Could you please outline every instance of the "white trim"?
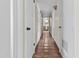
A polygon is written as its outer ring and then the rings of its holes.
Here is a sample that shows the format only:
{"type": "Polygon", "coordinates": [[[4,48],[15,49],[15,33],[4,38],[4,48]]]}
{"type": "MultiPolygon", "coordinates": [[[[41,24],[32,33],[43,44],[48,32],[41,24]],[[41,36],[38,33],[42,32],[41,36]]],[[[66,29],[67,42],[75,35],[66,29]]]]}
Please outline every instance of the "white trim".
{"type": "Polygon", "coordinates": [[[11,19],[10,24],[10,57],[13,58],[13,57],[16,58],[23,58],[23,1],[25,0],[11,0],[10,3],[10,16],[11,14],[10,21],[11,19]]]}
{"type": "Polygon", "coordinates": [[[16,8],[17,14],[17,20],[16,18],[17,22],[17,25],[16,23],[17,27],[17,37],[16,42],[18,43],[16,43],[18,48],[16,49],[17,53],[17,57],[18,57],[22,58],[23,56],[23,0],[17,0],[17,10],[16,8]]]}
{"type": "Polygon", "coordinates": [[[11,0],[10,3],[10,16],[11,14],[10,21],[10,57],[13,57],[13,38],[14,40],[13,35],[13,0],[11,0]]]}

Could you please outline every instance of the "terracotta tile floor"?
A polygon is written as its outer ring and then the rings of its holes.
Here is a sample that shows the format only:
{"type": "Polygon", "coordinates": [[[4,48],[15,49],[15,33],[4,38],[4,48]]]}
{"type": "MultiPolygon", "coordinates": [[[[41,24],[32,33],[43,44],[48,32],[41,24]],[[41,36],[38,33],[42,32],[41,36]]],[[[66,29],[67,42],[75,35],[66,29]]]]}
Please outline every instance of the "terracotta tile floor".
{"type": "Polygon", "coordinates": [[[43,31],[43,35],[40,40],[35,50],[35,52],[33,56],[33,58],[62,58],[62,57],[56,44],[54,40],[49,33],[49,31],[43,31]]]}

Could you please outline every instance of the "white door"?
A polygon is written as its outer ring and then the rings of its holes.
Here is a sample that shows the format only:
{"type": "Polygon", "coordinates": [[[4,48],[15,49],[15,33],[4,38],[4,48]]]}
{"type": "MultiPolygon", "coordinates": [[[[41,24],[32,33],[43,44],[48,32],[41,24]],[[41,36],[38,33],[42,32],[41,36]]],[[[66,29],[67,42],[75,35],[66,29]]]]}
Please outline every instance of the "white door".
{"type": "Polygon", "coordinates": [[[34,46],[35,41],[34,38],[35,38],[34,35],[35,33],[34,32],[35,28],[34,30],[35,24],[34,26],[35,22],[34,24],[35,21],[33,17],[34,17],[34,9],[33,0],[25,0],[25,4],[24,7],[25,5],[24,9],[25,17],[24,15],[25,20],[24,21],[25,25],[24,23],[25,27],[25,31],[24,34],[25,32],[24,37],[25,37],[24,42],[25,40],[24,47],[24,57],[26,57],[31,58],[34,52],[35,47],[34,46]]]}

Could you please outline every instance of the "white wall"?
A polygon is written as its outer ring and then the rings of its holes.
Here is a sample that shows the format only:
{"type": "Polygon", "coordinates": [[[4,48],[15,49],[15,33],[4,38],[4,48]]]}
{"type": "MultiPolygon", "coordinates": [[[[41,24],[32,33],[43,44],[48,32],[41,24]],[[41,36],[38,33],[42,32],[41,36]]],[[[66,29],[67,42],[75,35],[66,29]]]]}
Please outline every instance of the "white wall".
{"type": "MultiPolygon", "coordinates": [[[[73,28],[74,30],[73,25],[73,0],[63,0],[63,45],[62,43],[63,47],[63,50],[62,48],[63,54],[63,56],[66,57],[74,57],[74,32],[73,28]]],[[[76,0],[76,1],[77,1],[78,0],[76,0]]]]}
{"type": "Polygon", "coordinates": [[[62,37],[62,13],[61,12],[62,11],[62,8],[61,8],[61,0],[58,1],[54,3],[53,6],[57,5],[57,10],[54,9],[54,7],[52,8],[53,9],[52,11],[52,19],[50,20],[51,22],[50,23],[53,23],[51,25],[52,26],[52,36],[56,42],[56,43],[59,48],[60,53],[62,49],[61,49],[62,48],[62,39],[63,37],[62,37]],[[61,26],[61,28],[58,27],[61,26]],[[52,20],[52,21],[51,20],[52,20]]]}
{"type": "MultiPolygon", "coordinates": [[[[60,16],[63,16],[63,24],[61,23],[59,24],[57,22],[55,17],[51,18],[54,20],[53,23],[52,27],[53,25],[52,29],[52,33],[55,33],[53,34],[52,34],[55,39],[56,43],[57,41],[58,48],[60,44],[59,43],[60,41],[58,36],[59,36],[56,31],[57,31],[59,30],[55,28],[57,28],[57,24],[60,25],[63,25],[63,35],[62,45],[61,49],[62,47],[62,51],[60,52],[62,52],[62,56],[67,58],[68,57],[79,57],[79,46],[78,48],[79,42],[79,35],[78,37],[79,33],[77,32],[79,32],[78,28],[79,30],[79,25],[78,27],[79,23],[78,25],[79,21],[79,10],[78,5],[79,7],[79,1],[77,0],[62,0],[63,6],[63,14],[60,16]]],[[[56,14],[53,9],[53,16],[57,16],[54,14],[56,14]]],[[[61,17],[60,19],[62,19],[61,17]]]]}
{"type": "Polygon", "coordinates": [[[73,8],[74,11],[74,15],[73,13],[74,17],[73,20],[74,18],[74,57],[79,58],[79,0],[73,0],[73,2],[74,6],[73,4],[74,10],[73,8]]]}
{"type": "MultiPolygon", "coordinates": [[[[53,25],[52,25],[53,27],[52,27],[52,34],[60,50],[62,48],[62,51],[61,52],[62,52],[62,55],[63,57],[78,57],[79,56],[79,53],[78,52],[79,49],[78,49],[78,23],[77,22],[78,22],[78,18],[79,16],[78,16],[79,14],[78,14],[78,3],[79,1],[76,1],[76,0],[62,0],[62,3],[63,3],[63,14],[62,15],[58,13],[59,11],[55,11],[53,10],[53,13],[52,16],[55,16],[51,18],[53,19],[53,23],[52,23],[53,25]],[[62,36],[61,35],[62,35],[62,32],[60,33],[59,31],[61,30],[58,28],[60,25],[63,28],[63,40],[62,40],[62,36]],[[59,16],[61,17],[61,16],[63,16],[63,24],[62,24],[62,21],[60,21],[62,18],[59,18],[59,16]],[[62,46],[60,47],[61,44],[62,43],[62,46]],[[63,25],[63,27],[61,25],[63,25]],[[75,13],[73,14],[73,13],[75,13]],[[58,18],[59,18],[59,19],[58,18]],[[61,38],[60,37],[61,37],[61,38]],[[61,41],[62,40],[62,41],[61,41]],[[61,42],[60,41],[61,41],[61,42]]],[[[60,10],[62,10],[61,8],[60,10]]],[[[61,11],[62,12],[62,11],[61,11]]]]}
{"type": "Polygon", "coordinates": [[[79,1],[77,0],[63,0],[63,36],[64,34],[63,39],[63,43],[64,41],[63,46],[63,55],[66,57],[77,57],[78,59],[79,55],[79,46],[78,48],[79,42],[79,35],[78,37],[79,33],[79,25],[78,27],[79,23],[79,8],[78,4],[79,6],[79,1]]]}
{"type": "Polygon", "coordinates": [[[10,57],[10,0],[0,0],[0,58],[4,57],[5,58],[10,57]]]}

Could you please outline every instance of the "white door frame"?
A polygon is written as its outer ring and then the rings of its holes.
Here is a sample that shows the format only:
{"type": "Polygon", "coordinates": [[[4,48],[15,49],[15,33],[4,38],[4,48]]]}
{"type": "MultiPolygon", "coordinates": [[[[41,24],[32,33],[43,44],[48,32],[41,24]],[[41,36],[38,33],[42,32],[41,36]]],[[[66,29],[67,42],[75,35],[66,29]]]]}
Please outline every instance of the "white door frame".
{"type": "Polygon", "coordinates": [[[24,57],[32,58],[32,57],[35,52],[35,16],[34,18],[35,12],[34,13],[35,9],[35,3],[34,5],[32,0],[24,0],[24,25],[25,27],[23,28],[26,28],[24,31],[24,57]],[[27,30],[27,26],[29,28],[31,29],[29,30],[27,30]],[[29,5],[30,5],[30,6],[29,7],[29,5]]]}
{"type": "Polygon", "coordinates": [[[25,33],[26,29],[26,25],[24,21],[25,21],[25,12],[24,14],[25,10],[25,1],[27,0],[13,0],[13,12],[12,10],[13,16],[13,39],[10,41],[12,41],[11,46],[12,47],[11,50],[11,57],[19,58],[20,56],[20,58],[27,57],[27,53],[24,52],[27,52],[27,45],[25,44],[27,44],[25,40],[25,35],[28,35],[26,34],[25,33]],[[25,45],[26,45],[26,46],[25,47],[25,45]]]}
{"type": "MultiPolygon", "coordinates": [[[[11,17],[13,17],[13,19],[11,19],[11,23],[13,20],[13,25],[12,23],[13,27],[13,32],[10,33],[13,35],[13,40],[11,37],[11,57],[18,58],[22,58],[24,54],[23,52],[24,50],[23,49],[24,45],[23,42],[24,38],[23,40],[24,36],[23,38],[24,34],[22,33],[24,33],[23,29],[24,31],[23,21],[23,17],[24,19],[23,14],[23,8],[24,10],[23,5],[23,1],[25,0],[11,0],[11,8],[12,6],[11,12],[11,17]],[[13,4],[14,5],[12,5],[12,4],[13,4]],[[12,9],[13,9],[13,10],[12,11],[12,9]],[[13,14],[12,15],[12,13],[13,13],[13,14]]],[[[12,29],[12,28],[11,27],[11,29],[12,29]]]]}

